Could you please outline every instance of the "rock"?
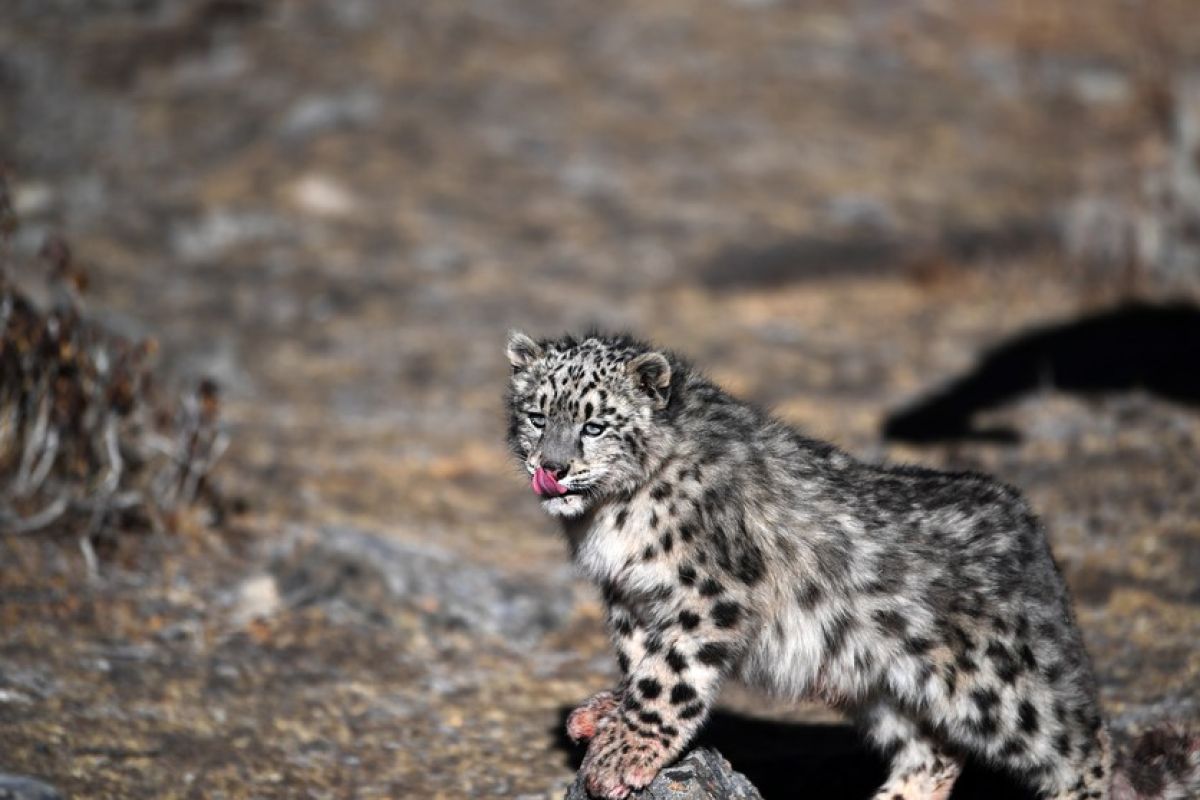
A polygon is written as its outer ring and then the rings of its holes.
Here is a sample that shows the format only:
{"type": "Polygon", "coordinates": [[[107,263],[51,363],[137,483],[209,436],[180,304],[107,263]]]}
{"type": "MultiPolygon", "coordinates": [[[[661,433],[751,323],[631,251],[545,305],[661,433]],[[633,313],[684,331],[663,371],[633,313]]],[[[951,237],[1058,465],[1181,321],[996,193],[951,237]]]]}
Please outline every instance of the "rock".
{"type": "MultiPolygon", "coordinates": [[[[745,776],[733,770],[728,761],[716,750],[709,748],[698,748],[672,766],[663,770],[647,788],[630,796],[634,799],[649,800],[762,800],[761,795],[745,776]]],[[[565,796],[565,800],[589,800],[589,796],[583,785],[582,775],[578,775],[565,796]]]]}
{"type": "Polygon", "coordinates": [[[273,615],[283,606],[275,577],[269,574],[257,574],[245,579],[238,589],[236,603],[232,612],[233,621],[240,626],[245,625],[255,620],[264,619],[273,615]]]}
{"type": "Polygon", "coordinates": [[[274,241],[289,234],[293,229],[285,216],[273,212],[243,211],[227,208],[216,208],[195,219],[178,221],[170,233],[172,251],[183,261],[196,262],[218,258],[239,247],[257,246],[274,241]]]}
{"type": "Polygon", "coordinates": [[[394,540],[345,526],[325,526],[315,538],[301,534],[272,567],[285,606],[323,605],[336,616],[345,613],[383,621],[397,605],[416,610],[432,625],[442,628],[454,628],[496,635],[523,646],[534,644],[546,633],[564,626],[574,610],[575,600],[566,569],[559,575],[518,574],[480,564],[471,564],[452,553],[434,546],[394,540]]]}
{"type": "Polygon", "coordinates": [[[377,117],[383,105],[379,94],[368,90],[361,90],[348,93],[314,95],[303,98],[286,113],[281,129],[283,136],[293,139],[302,139],[335,128],[369,123],[377,117]]]}
{"type": "Polygon", "coordinates": [[[340,182],[327,175],[311,173],[300,178],[289,187],[288,192],[289,199],[300,211],[313,216],[329,218],[347,217],[355,212],[359,205],[352,193],[340,182]]]}
{"type": "Polygon", "coordinates": [[[63,800],[63,796],[53,787],[40,781],[26,777],[0,773],[0,800],[63,800]]]}
{"type": "Polygon", "coordinates": [[[832,196],[824,205],[824,212],[833,226],[844,229],[889,232],[898,229],[897,215],[889,203],[882,198],[873,195],[854,193],[843,193],[832,196]]]}

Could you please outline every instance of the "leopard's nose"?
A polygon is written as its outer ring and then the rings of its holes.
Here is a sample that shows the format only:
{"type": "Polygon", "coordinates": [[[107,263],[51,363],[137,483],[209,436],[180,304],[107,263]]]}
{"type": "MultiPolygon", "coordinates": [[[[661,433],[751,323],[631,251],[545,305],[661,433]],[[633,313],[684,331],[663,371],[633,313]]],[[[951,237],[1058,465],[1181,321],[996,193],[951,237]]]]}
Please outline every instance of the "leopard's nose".
{"type": "Polygon", "coordinates": [[[569,470],[569,466],[553,461],[543,461],[541,465],[542,469],[551,474],[557,480],[565,477],[569,470]]]}

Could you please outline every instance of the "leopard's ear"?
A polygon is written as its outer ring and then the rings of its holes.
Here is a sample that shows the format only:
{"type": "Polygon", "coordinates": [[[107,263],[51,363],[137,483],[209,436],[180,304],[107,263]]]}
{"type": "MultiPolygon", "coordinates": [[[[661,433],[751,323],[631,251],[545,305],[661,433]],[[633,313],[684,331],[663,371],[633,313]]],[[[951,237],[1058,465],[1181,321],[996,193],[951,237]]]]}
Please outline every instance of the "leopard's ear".
{"type": "Polygon", "coordinates": [[[525,370],[534,362],[544,355],[543,349],[531,338],[522,332],[513,330],[508,333],[506,352],[514,374],[525,370]]]}
{"type": "Polygon", "coordinates": [[[639,389],[652,398],[656,409],[665,408],[669,400],[669,389],[671,374],[669,362],[663,354],[656,352],[650,352],[637,356],[626,364],[627,372],[639,389]]]}

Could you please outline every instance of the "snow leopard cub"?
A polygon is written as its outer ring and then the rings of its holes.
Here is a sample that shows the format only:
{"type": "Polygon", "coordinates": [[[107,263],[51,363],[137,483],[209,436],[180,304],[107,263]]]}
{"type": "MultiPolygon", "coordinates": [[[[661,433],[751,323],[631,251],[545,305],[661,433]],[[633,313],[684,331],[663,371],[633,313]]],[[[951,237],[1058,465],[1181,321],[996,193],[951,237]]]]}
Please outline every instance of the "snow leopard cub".
{"type": "Polygon", "coordinates": [[[858,720],[873,743],[891,757],[891,774],[876,796],[881,800],[946,799],[967,754],[1008,768],[1047,798],[1109,798],[1113,774],[1109,742],[1089,664],[1068,598],[1039,522],[1016,491],[982,475],[864,464],[730,396],[677,357],[627,337],[596,334],[540,341],[512,332],[507,348],[511,371],[508,441],[547,512],[560,518],[579,567],[602,591],[623,679],[615,690],[595,695],[568,718],[569,734],[591,742],[582,767],[590,793],[616,799],[648,784],[683,749],[705,718],[724,678],[734,677],[787,698],[822,698],[858,720]]]}

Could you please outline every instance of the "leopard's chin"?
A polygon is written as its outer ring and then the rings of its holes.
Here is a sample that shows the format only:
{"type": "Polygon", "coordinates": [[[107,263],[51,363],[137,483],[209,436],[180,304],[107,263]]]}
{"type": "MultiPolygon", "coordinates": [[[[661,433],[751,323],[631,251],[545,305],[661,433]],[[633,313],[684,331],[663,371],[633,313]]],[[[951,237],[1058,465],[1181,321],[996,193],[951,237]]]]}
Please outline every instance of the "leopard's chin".
{"type": "Polygon", "coordinates": [[[582,515],[588,509],[588,503],[582,494],[568,493],[560,496],[543,498],[542,505],[544,511],[553,516],[568,518],[582,515]]]}

